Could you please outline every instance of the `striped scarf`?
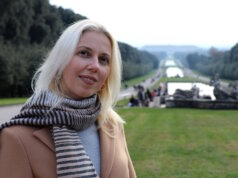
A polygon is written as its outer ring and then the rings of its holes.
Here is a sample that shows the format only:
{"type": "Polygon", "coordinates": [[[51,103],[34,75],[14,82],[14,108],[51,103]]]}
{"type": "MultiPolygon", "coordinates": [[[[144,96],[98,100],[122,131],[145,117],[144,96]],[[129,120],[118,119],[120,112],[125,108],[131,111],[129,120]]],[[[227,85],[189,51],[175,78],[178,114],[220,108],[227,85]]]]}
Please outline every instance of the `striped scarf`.
{"type": "Polygon", "coordinates": [[[70,99],[60,97],[52,92],[50,91],[44,91],[38,95],[34,94],[24,105],[21,110],[19,114],[12,118],[10,121],[5,123],[0,126],[0,130],[6,127],[14,125],[21,125],[44,126],[50,126],[55,146],[56,159],[57,163],[57,174],[59,178],[64,178],[81,177],[79,178],[97,177],[95,169],[92,162],[87,154],[77,133],[77,131],[83,130],[89,127],[94,124],[96,120],[100,110],[100,103],[95,95],[91,97],[77,101],[70,99]]]}

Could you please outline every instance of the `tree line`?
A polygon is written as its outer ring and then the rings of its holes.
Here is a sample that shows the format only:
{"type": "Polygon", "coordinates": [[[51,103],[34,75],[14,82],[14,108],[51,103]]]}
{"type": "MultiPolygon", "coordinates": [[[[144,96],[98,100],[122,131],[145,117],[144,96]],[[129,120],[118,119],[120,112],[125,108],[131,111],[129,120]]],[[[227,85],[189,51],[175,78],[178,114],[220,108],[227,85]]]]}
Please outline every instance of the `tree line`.
{"type": "Polygon", "coordinates": [[[188,64],[191,69],[197,70],[202,73],[206,75],[213,76],[218,73],[220,77],[225,79],[234,80],[238,80],[238,42],[237,44],[233,46],[230,50],[223,51],[215,48],[214,47],[210,48],[207,55],[202,54],[194,53],[187,55],[186,59],[188,64]]]}
{"type": "MultiPolygon", "coordinates": [[[[0,97],[5,97],[28,96],[32,93],[31,84],[31,79],[36,70],[43,61],[44,58],[64,29],[69,25],[78,20],[88,18],[82,15],[74,13],[72,10],[54,6],[49,4],[48,0],[1,0],[0,3],[0,97]]],[[[155,56],[145,51],[139,50],[127,44],[119,42],[123,63],[123,80],[125,80],[145,74],[158,67],[159,61],[155,56]]]]}
{"type": "Polygon", "coordinates": [[[151,71],[153,69],[157,68],[159,64],[159,62],[158,58],[154,55],[146,51],[140,50],[137,49],[127,44],[120,42],[119,45],[120,50],[123,61],[123,80],[127,80],[132,78],[144,75],[151,71]]]}

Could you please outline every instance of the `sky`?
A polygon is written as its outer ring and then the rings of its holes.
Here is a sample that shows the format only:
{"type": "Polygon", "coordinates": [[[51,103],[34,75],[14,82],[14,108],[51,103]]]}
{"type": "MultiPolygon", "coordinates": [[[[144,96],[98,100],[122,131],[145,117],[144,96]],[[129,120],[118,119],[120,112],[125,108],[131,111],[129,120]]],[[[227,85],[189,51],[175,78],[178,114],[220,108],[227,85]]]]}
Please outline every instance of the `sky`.
{"type": "Polygon", "coordinates": [[[237,0],[49,0],[50,4],[66,8],[71,9],[76,13],[80,14],[98,22],[105,26],[113,35],[117,40],[139,48],[148,45],[195,45],[199,47],[206,47],[229,48],[238,43],[238,20],[237,0]]]}

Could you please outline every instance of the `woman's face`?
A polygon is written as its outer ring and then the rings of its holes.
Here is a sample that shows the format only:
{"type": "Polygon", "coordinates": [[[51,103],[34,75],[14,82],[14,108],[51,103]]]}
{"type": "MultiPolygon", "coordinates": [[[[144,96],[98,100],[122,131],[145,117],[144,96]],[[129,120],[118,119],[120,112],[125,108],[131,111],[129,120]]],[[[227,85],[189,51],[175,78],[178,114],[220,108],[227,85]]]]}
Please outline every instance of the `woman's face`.
{"type": "Polygon", "coordinates": [[[62,76],[61,83],[60,83],[63,94],[71,98],[76,99],[80,99],[88,97],[98,92],[102,87],[108,77],[110,70],[110,66],[112,55],[112,49],[111,44],[109,38],[102,33],[93,31],[85,31],[80,38],[74,54],[69,63],[64,70],[62,76]]]}

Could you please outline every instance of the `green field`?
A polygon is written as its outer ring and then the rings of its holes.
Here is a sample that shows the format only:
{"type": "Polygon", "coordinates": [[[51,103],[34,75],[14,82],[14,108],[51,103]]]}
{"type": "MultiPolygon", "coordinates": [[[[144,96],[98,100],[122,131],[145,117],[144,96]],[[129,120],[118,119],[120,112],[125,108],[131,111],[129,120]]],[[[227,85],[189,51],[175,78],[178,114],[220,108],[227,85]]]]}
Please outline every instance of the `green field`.
{"type": "Polygon", "coordinates": [[[152,177],[171,178],[238,178],[238,110],[211,110],[189,109],[164,109],[142,108],[125,108],[123,109],[118,109],[119,114],[124,118],[127,123],[125,126],[127,141],[131,157],[133,161],[138,178],[148,178],[152,177]]]}
{"type": "Polygon", "coordinates": [[[0,106],[13,105],[17,104],[21,104],[26,103],[24,102],[28,99],[26,98],[0,98],[0,106]]]}

